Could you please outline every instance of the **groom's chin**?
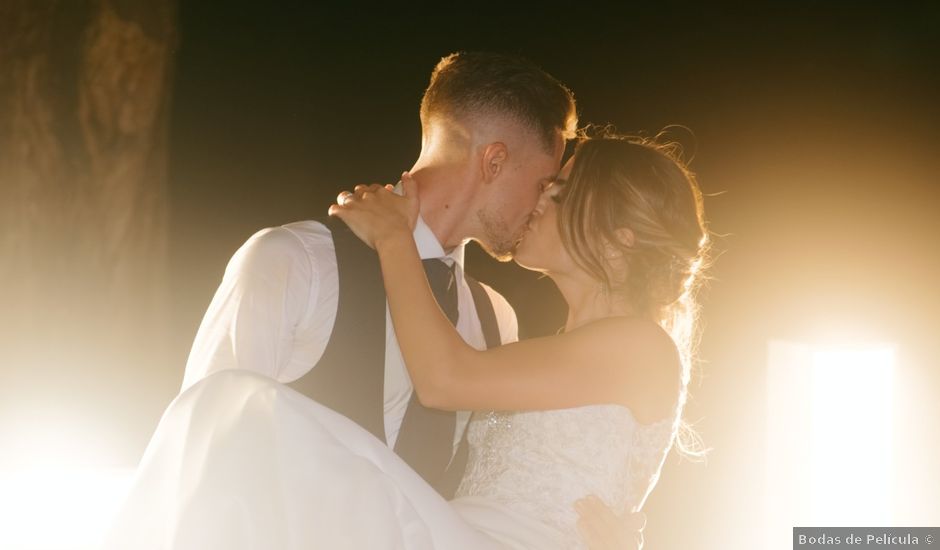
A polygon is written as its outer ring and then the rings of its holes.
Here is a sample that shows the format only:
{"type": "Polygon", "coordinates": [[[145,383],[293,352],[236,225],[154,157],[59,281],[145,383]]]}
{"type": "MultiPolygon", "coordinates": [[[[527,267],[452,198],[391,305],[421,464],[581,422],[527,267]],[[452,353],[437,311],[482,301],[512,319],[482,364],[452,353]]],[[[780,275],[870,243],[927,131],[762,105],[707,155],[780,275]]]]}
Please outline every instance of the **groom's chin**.
{"type": "Polygon", "coordinates": [[[506,263],[511,262],[515,259],[515,254],[513,250],[509,252],[498,255],[491,255],[493,258],[502,263],[506,263]]]}
{"type": "Polygon", "coordinates": [[[509,262],[514,259],[518,243],[512,243],[514,244],[505,243],[501,246],[494,246],[481,240],[476,241],[487,254],[494,259],[500,262],[509,262]]]}

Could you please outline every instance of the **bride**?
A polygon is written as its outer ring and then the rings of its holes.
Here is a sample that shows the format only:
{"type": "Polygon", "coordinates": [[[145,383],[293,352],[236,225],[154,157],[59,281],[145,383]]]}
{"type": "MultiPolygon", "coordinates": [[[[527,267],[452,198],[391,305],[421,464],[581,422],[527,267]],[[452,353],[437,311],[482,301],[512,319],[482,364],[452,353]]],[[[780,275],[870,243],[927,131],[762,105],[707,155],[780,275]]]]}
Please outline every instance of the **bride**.
{"type": "Polygon", "coordinates": [[[640,510],[657,480],[666,454],[676,441],[687,390],[696,307],[695,298],[708,241],[700,192],[692,175],[663,145],[637,138],[610,136],[583,140],[554,183],[544,191],[514,258],[521,266],[546,274],[558,286],[570,309],[562,332],[480,352],[464,343],[437,304],[426,279],[412,235],[419,209],[414,180],[403,173],[399,195],[389,186],[359,186],[329,209],[379,254],[394,328],[416,393],[424,405],[439,409],[476,411],[467,430],[471,453],[456,499],[446,502],[383,443],[345,417],[264,376],[241,370],[218,371],[183,392],[167,410],[142,461],[137,483],[107,543],[107,548],[240,549],[256,548],[457,549],[562,549],[613,546],[593,525],[579,524],[573,504],[591,506],[588,495],[596,495],[611,509],[624,514],[640,510]]]}

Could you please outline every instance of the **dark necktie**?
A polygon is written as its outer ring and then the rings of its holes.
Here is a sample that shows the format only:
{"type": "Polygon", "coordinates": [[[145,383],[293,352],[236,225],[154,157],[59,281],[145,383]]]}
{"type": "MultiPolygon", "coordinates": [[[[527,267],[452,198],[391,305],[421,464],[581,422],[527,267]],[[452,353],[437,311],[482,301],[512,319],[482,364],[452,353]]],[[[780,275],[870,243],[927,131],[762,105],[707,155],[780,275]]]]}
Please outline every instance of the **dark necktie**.
{"type": "MultiPolygon", "coordinates": [[[[452,456],[456,421],[456,413],[452,411],[442,411],[423,407],[418,400],[417,392],[413,392],[403,419],[396,443],[395,450],[414,470],[433,486],[441,478],[452,456]]],[[[457,288],[453,266],[449,266],[441,259],[429,259],[423,261],[427,278],[437,302],[452,324],[456,325],[458,314],[457,288]]]]}

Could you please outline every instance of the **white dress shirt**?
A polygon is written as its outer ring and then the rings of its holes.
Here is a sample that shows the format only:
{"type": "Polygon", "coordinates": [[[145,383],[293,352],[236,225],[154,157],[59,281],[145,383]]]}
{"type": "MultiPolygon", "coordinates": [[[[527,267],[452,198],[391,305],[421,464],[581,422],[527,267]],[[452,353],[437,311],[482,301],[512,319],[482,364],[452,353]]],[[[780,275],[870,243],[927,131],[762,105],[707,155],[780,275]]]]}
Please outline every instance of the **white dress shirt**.
{"type": "MultiPolygon", "coordinates": [[[[235,368],[253,370],[285,383],[297,380],[315,366],[325,350],[335,321],[338,299],[338,279],[335,253],[330,231],[318,221],[303,221],[258,231],[234,254],[198,330],[186,367],[182,389],[219,370],[235,368]]],[[[469,287],[463,276],[464,246],[459,246],[447,254],[425,222],[419,217],[414,236],[421,259],[441,258],[448,262],[456,262],[459,316],[456,328],[467,343],[478,349],[485,349],[485,341],[469,287]]],[[[386,337],[384,401],[386,443],[393,448],[412,392],[412,386],[396,339],[392,321],[386,305],[386,337]]],[[[513,310],[504,298],[488,286],[484,286],[494,306],[503,344],[517,341],[517,321],[513,310]]],[[[469,412],[458,412],[454,441],[456,448],[469,418],[469,412]]]]}

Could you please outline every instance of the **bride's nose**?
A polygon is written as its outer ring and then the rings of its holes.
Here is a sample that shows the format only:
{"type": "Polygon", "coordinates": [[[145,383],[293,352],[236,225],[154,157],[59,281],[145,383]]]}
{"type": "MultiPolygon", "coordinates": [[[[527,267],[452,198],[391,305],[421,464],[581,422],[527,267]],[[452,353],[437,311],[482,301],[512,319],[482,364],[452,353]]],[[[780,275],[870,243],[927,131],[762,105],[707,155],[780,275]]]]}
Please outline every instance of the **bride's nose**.
{"type": "Polygon", "coordinates": [[[554,192],[554,183],[548,183],[543,187],[535,208],[532,213],[532,217],[541,216],[544,212],[554,192]]]}

